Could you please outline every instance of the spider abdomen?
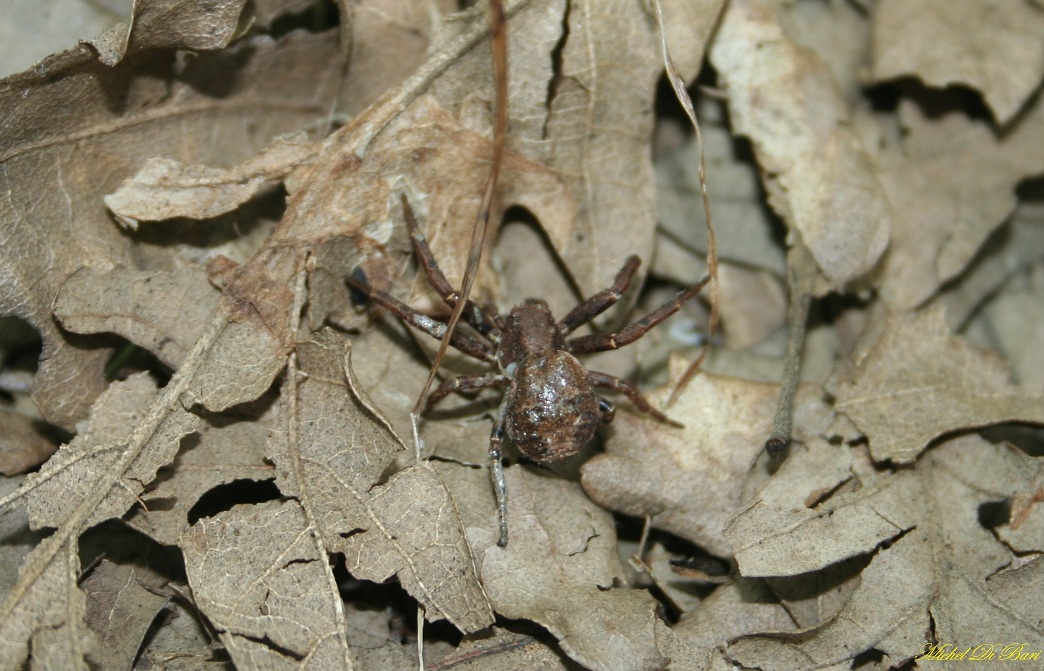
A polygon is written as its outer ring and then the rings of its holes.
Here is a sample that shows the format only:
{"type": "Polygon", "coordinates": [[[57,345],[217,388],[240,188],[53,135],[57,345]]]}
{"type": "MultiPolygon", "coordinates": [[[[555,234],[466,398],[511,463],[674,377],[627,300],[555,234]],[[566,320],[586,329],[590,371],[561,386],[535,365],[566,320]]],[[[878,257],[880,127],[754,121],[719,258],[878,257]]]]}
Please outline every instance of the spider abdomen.
{"type": "Polygon", "coordinates": [[[594,436],[601,419],[598,399],[591,386],[586,368],[571,354],[562,350],[555,350],[538,355],[524,355],[517,363],[511,385],[506,395],[506,433],[523,455],[539,463],[559,461],[577,454],[594,436]]]}

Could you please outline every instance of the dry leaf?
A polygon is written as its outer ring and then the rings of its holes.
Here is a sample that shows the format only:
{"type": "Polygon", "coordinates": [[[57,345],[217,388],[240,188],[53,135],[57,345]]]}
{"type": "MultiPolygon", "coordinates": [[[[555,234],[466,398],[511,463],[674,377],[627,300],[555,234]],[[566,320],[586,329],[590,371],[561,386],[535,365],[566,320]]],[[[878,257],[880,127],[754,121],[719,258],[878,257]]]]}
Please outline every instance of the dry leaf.
{"type": "Polygon", "coordinates": [[[297,497],[327,551],[345,553],[349,570],[358,578],[382,582],[397,573],[404,587],[422,603],[431,620],[446,618],[465,631],[473,631],[492,624],[492,614],[479,584],[458,512],[437,471],[422,464],[396,474],[385,486],[375,486],[404,444],[367,399],[354,398],[345,375],[346,342],[329,332],[320,332],[313,341],[299,344],[296,353],[302,379],[296,381],[294,368],[284,383],[282,415],[286,424],[280,433],[274,434],[266,451],[277,467],[277,484],[285,494],[297,497]]]}
{"type": "Polygon", "coordinates": [[[891,216],[882,189],[856,136],[847,129],[849,112],[827,67],[815,54],[796,45],[785,36],[777,18],[776,4],[767,0],[742,0],[730,3],[710,51],[711,60],[725,82],[733,131],[751,138],[771,204],[790,227],[796,227],[828,280],[837,288],[867,273],[876,263],[887,245],[891,216]]]}
{"type": "Polygon", "coordinates": [[[20,413],[0,410],[0,473],[8,477],[31,470],[45,461],[54,453],[56,446],[41,431],[40,422],[20,413]]]}
{"type": "Polygon", "coordinates": [[[955,84],[964,84],[980,91],[1000,123],[1009,122],[1037,88],[1044,74],[1044,42],[1040,38],[1044,25],[1044,9],[1016,0],[990,0],[958,5],[942,0],[911,3],[900,0],[882,0],[873,6],[874,42],[872,76],[877,81],[908,75],[916,76],[928,85],[942,88],[955,84]]]}
{"type": "Polygon", "coordinates": [[[335,53],[335,44],[321,36],[294,35],[277,42],[262,37],[220,54],[200,55],[188,62],[177,62],[161,50],[144,53],[110,69],[96,62],[86,48],[56,55],[37,71],[6,79],[0,89],[0,108],[6,109],[4,141],[0,142],[0,190],[11,195],[0,203],[0,216],[6,241],[0,254],[0,311],[22,317],[40,332],[44,346],[33,395],[46,419],[71,430],[106,384],[101,371],[110,352],[94,347],[100,340],[71,336],[58,330],[49,309],[61,282],[85,262],[97,269],[135,266],[134,242],[118,232],[100,199],[149,158],[164,154],[185,161],[227,163],[252,154],[276,134],[299,127],[322,111],[331,92],[329,72],[302,78],[302,69],[312,72],[315,58],[335,53]],[[223,82],[216,91],[213,82],[223,82]]]}
{"type": "MultiPolygon", "coordinates": [[[[741,486],[770,432],[779,386],[703,374],[695,378],[667,413],[684,421],[684,428],[676,428],[645,417],[622,412],[615,418],[606,454],[595,457],[582,467],[582,483],[593,499],[605,507],[639,517],[650,516],[652,525],[679,535],[720,556],[727,556],[730,549],[721,531],[740,503],[741,486]]],[[[674,358],[671,367],[673,380],[652,395],[653,403],[668,396],[688,363],[674,358]]]]}
{"type": "Polygon", "coordinates": [[[105,669],[127,669],[132,668],[141,644],[157,615],[169,601],[168,597],[154,590],[162,584],[148,570],[116,564],[104,559],[80,584],[87,597],[86,619],[99,637],[99,646],[89,653],[92,662],[105,669]]]}
{"type": "Polygon", "coordinates": [[[153,158],[130,180],[126,182],[114,193],[105,197],[105,204],[122,223],[133,229],[142,221],[153,221],[177,217],[200,219],[210,218],[230,211],[257,195],[263,188],[282,178],[290,169],[314,155],[316,149],[302,134],[280,138],[261,152],[229,170],[200,166],[184,166],[170,159],[153,158]]]}
{"type": "Polygon", "coordinates": [[[344,612],[336,586],[331,583],[328,559],[315,544],[314,531],[299,503],[287,501],[236,507],[213,518],[204,518],[184,533],[180,541],[195,602],[217,630],[238,669],[354,669],[345,636],[344,612]]]}
{"type": "Polygon", "coordinates": [[[585,667],[598,670],[659,669],[666,662],[655,644],[655,604],[647,592],[613,586],[623,573],[615,548],[615,533],[610,515],[587,500],[576,485],[515,466],[505,469],[508,497],[509,544],[505,549],[496,545],[496,511],[487,471],[447,463],[438,465],[463,513],[484,588],[496,612],[506,617],[530,619],[548,628],[568,655],[585,667]]]}
{"type": "Polygon", "coordinates": [[[860,355],[854,369],[831,382],[829,388],[836,399],[835,408],[849,417],[867,437],[875,461],[893,460],[898,463],[909,463],[936,437],[952,431],[1012,421],[1044,423],[1044,400],[1036,393],[1010,385],[1008,366],[993,353],[974,347],[949,332],[941,309],[936,308],[917,315],[897,315],[889,317],[882,335],[860,355]]]}
{"type": "Polygon", "coordinates": [[[133,527],[164,545],[176,545],[179,537],[189,526],[188,514],[204,495],[221,485],[244,480],[255,481],[272,480],[275,474],[271,463],[265,461],[264,446],[279,406],[273,406],[269,411],[248,413],[236,418],[218,417],[202,423],[195,434],[184,441],[175,461],[160,470],[155,481],[140,498],[142,505],[134,509],[126,519],[133,527]]]}
{"type": "Polygon", "coordinates": [[[889,250],[882,267],[882,295],[893,309],[913,309],[932,296],[942,284],[961,274],[989,236],[1010,215],[1016,204],[1015,189],[1021,179],[1044,171],[1044,160],[1035,147],[1044,126],[1044,104],[1035,101],[1007,133],[999,133],[982,122],[970,120],[958,112],[932,120],[913,103],[905,102],[899,107],[899,119],[903,132],[902,141],[883,141],[875,159],[877,176],[883,186],[891,208],[893,224],[889,250]]]}
{"type": "Polygon", "coordinates": [[[153,353],[161,362],[175,369],[181,364],[219,303],[220,295],[211,285],[202,268],[190,266],[171,271],[95,270],[86,267],[76,271],[63,283],[53,306],[54,313],[66,329],[78,333],[116,333],[153,353]]]}
{"type": "Polygon", "coordinates": [[[131,16],[96,38],[86,42],[96,51],[98,59],[107,66],[115,66],[129,53],[146,49],[183,48],[202,51],[227,47],[239,25],[239,17],[247,0],[138,0],[134,3],[131,16]]]}
{"type": "MultiPolygon", "coordinates": [[[[1037,640],[1044,632],[1028,613],[1037,607],[1028,603],[1015,607],[999,600],[988,578],[1016,561],[1015,555],[980,523],[981,504],[1005,498],[1014,481],[1040,480],[1040,462],[1010,447],[991,444],[972,434],[937,446],[908,471],[878,473],[861,458],[851,470],[862,487],[805,505],[795,499],[805,484],[790,474],[769,484],[730,526],[730,538],[736,545],[740,572],[780,575],[793,573],[795,559],[807,571],[859,552],[878,552],[861,577],[861,582],[837,616],[797,636],[767,635],[742,639],[730,646],[728,655],[744,664],[783,669],[813,668],[842,663],[870,647],[879,650],[895,665],[921,652],[930,613],[937,642],[981,640],[1037,640]],[[882,534],[867,523],[869,512],[881,519],[882,534]],[[805,560],[814,544],[818,556],[813,562],[805,560]]],[[[811,451],[794,456],[813,470],[823,460],[811,451]]],[[[838,469],[834,478],[823,477],[824,486],[843,480],[838,469]]],[[[1033,581],[1032,570],[1019,579],[1033,581]]]]}

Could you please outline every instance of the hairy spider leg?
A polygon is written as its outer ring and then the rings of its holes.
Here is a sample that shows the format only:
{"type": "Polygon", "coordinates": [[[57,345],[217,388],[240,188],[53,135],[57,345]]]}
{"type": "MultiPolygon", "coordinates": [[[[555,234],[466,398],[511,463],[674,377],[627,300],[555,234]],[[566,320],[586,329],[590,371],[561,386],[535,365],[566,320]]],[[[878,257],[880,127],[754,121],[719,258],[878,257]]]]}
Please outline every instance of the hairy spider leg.
{"type": "Polygon", "coordinates": [[[625,380],[604,373],[589,371],[588,378],[592,386],[624,393],[638,409],[670,425],[681,427],[681,424],[669,418],[651,405],[634,384],[625,380]]]}
{"type": "MultiPolygon", "coordinates": [[[[345,279],[349,285],[367,294],[372,300],[393,313],[407,323],[439,340],[445,337],[447,329],[445,324],[419,312],[384,292],[375,290],[368,285],[349,276],[345,279]]],[[[464,334],[454,331],[451,336],[450,345],[468,356],[495,364],[495,356],[491,346],[479,341],[464,334]]]]}
{"type": "Polygon", "coordinates": [[[676,312],[687,301],[698,294],[701,289],[709,282],[711,276],[707,276],[697,284],[642,318],[616,333],[606,334],[596,334],[574,338],[567,341],[567,350],[574,354],[584,354],[617,349],[627,345],[639,339],[652,328],[676,312]]]}
{"type": "Polygon", "coordinates": [[[632,255],[627,260],[615,278],[613,283],[610,287],[599,292],[574,308],[557,324],[564,337],[578,328],[600,314],[616,303],[626,291],[640,263],[638,255],[632,255]]]}
{"type": "Polygon", "coordinates": [[[489,449],[491,479],[497,504],[499,519],[499,537],[497,544],[501,547],[506,547],[508,540],[507,511],[507,500],[506,485],[503,468],[501,447],[505,431],[507,403],[502,403],[495,419],[491,435],[489,449]]]}
{"type": "Polygon", "coordinates": [[[428,396],[425,407],[428,411],[436,404],[452,393],[465,393],[504,384],[510,380],[500,372],[483,375],[466,375],[458,376],[444,382],[428,396]]]}
{"type": "MultiPolygon", "coordinates": [[[[407,226],[419,261],[425,272],[429,283],[451,308],[455,307],[459,299],[459,292],[450,285],[435,258],[424,235],[419,229],[413,211],[406,198],[402,196],[403,209],[407,226]]],[[[494,340],[498,340],[504,325],[499,316],[486,309],[480,307],[469,299],[461,315],[465,321],[481,334],[494,340]]]]}

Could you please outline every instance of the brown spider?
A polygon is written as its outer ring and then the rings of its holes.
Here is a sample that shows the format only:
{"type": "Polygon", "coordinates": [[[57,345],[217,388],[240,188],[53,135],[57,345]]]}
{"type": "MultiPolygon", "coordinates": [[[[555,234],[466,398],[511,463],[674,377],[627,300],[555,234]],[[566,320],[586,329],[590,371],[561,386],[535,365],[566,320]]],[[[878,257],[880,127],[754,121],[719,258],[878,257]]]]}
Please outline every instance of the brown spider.
{"type": "MultiPolygon", "coordinates": [[[[453,392],[465,393],[497,386],[508,386],[494,422],[490,442],[491,475],[499,512],[501,548],[507,544],[506,491],[500,447],[506,434],[523,456],[542,465],[574,456],[591,440],[600,424],[612,421],[614,406],[594,393],[595,386],[624,393],[639,410],[665,422],[677,425],[649,404],[632,383],[607,374],[588,370],[577,360],[576,355],[617,349],[635,341],[672,314],[706,285],[708,277],[618,333],[566,337],[617,302],[626,290],[641,261],[634,255],[629,257],[611,285],[575,307],[557,323],[544,299],[528,299],[504,317],[488,306],[480,307],[468,299],[461,317],[481,336],[480,340],[454,330],[449,344],[466,355],[489,363],[493,371],[484,375],[460,375],[441,384],[427,399],[426,410],[453,392]]],[[[446,280],[404,199],[404,213],[418,259],[432,287],[452,309],[456,306],[460,295],[446,280]]],[[[417,311],[389,295],[374,289],[352,277],[347,282],[412,326],[440,340],[445,337],[446,325],[417,311]]]]}

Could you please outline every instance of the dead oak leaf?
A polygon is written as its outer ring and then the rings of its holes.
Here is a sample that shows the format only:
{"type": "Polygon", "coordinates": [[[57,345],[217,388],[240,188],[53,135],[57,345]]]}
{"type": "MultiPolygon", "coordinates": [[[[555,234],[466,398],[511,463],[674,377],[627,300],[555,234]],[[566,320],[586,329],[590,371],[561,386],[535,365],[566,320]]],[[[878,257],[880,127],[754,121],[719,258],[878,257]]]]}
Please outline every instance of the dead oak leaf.
{"type": "Polygon", "coordinates": [[[617,553],[615,532],[611,515],[589,501],[575,484],[513,466],[505,470],[508,494],[509,545],[505,548],[497,546],[497,516],[487,471],[441,462],[437,467],[444,476],[465,519],[483,586],[496,612],[509,618],[524,618],[545,626],[558,640],[565,653],[587,668],[603,671],[649,670],[663,668],[666,662],[655,641],[655,602],[647,592],[613,586],[624,574],[617,553]]]}
{"type": "Polygon", "coordinates": [[[200,54],[190,60],[176,60],[166,51],[145,51],[110,68],[98,63],[87,47],[50,57],[39,69],[5,79],[0,85],[0,112],[5,130],[0,145],[0,226],[5,242],[0,251],[0,313],[18,315],[40,332],[44,346],[32,396],[46,419],[71,431],[106,385],[102,370],[110,352],[96,347],[100,340],[71,335],[59,329],[51,314],[51,304],[63,280],[83,264],[99,269],[139,267],[138,247],[114,225],[101,199],[150,157],[165,156],[189,162],[222,164],[250,156],[277,134],[299,128],[326,109],[334,73],[316,71],[314,63],[337,53],[330,37],[295,34],[278,41],[259,37],[220,53],[200,54]]]}
{"type": "MultiPolygon", "coordinates": [[[[651,258],[656,215],[654,176],[649,155],[656,84],[664,69],[658,25],[650,8],[627,0],[540,0],[520,10],[509,22],[511,96],[510,100],[511,130],[508,146],[560,173],[577,207],[574,220],[536,218],[584,296],[608,286],[625,257],[633,252],[645,259],[651,258]]],[[[489,129],[488,114],[494,91],[486,54],[475,53],[436,83],[434,94],[464,126],[485,132],[489,129]]],[[[689,0],[667,7],[667,30],[672,50],[682,58],[686,77],[692,75],[723,2],[689,0]]],[[[455,29],[450,25],[439,39],[447,39],[455,29]]]]}
{"type": "Polygon", "coordinates": [[[948,331],[941,308],[934,308],[921,313],[890,316],[880,337],[862,353],[851,371],[839,376],[827,385],[835,398],[835,408],[846,415],[867,437],[874,460],[910,463],[935,438],[948,432],[1012,421],[1044,423],[1044,400],[1038,395],[1011,385],[1007,366],[996,354],[974,346],[948,331]]]}
{"type": "MultiPolygon", "coordinates": [[[[863,456],[853,462],[852,474],[859,484],[824,499],[803,502],[802,467],[780,473],[783,482],[770,482],[730,528],[741,573],[791,575],[795,563],[810,572],[858,552],[878,552],[861,575],[861,582],[835,617],[790,636],[768,633],[740,639],[729,645],[728,656],[744,664],[769,669],[819,668],[847,662],[870,647],[881,651],[893,666],[922,652],[930,615],[936,640],[1038,640],[1044,632],[1033,614],[1038,608],[1025,600],[1013,604],[1003,600],[1012,584],[991,577],[1025,569],[1025,573],[1005,580],[1036,581],[1034,569],[1020,566],[1014,553],[980,523],[981,505],[1008,497],[1013,473],[1018,481],[1040,476],[1040,461],[1008,446],[991,444],[972,434],[941,444],[923,456],[912,470],[877,472],[863,456]],[[864,527],[867,509],[892,526],[892,534],[884,540],[871,528],[864,527]],[[821,548],[815,564],[802,560],[810,544],[821,548]],[[809,523],[816,518],[832,520],[821,524],[809,523]],[[848,529],[843,537],[829,531],[848,529]]],[[[824,460],[809,450],[791,456],[813,468],[824,460]]],[[[837,476],[835,488],[845,479],[837,476]]]]}
{"type": "Polygon", "coordinates": [[[887,246],[891,215],[884,193],[856,136],[848,128],[849,110],[827,66],[813,53],[786,38],[774,3],[763,0],[743,0],[729,3],[710,51],[711,60],[725,83],[733,131],[751,138],[771,205],[790,226],[797,229],[832,286],[840,286],[869,272],[887,246]]]}
{"type": "Polygon", "coordinates": [[[314,537],[315,530],[297,501],[275,501],[262,504],[236,507],[213,518],[204,518],[183,533],[179,543],[185,556],[186,570],[196,604],[216,629],[238,669],[353,669],[346,633],[343,606],[325,554],[320,552],[314,537]]]}
{"type": "Polygon", "coordinates": [[[328,330],[299,345],[283,386],[283,428],[272,436],[266,451],[277,467],[277,484],[284,493],[297,497],[327,551],[343,553],[354,577],[381,582],[397,574],[404,588],[421,601],[430,620],[446,618],[464,631],[473,631],[492,624],[492,614],[477,577],[458,511],[437,471],[423,464],[404,470],[378,488],[378,481],[404,446],[385,418],[361,392],[348,372],[345,341],[328,330]]]}
{"type": "Polygon", "coordinates": [[[157,413],[157,404],[171,403],[170,393],[158,392],[146,373],[112,385],[95,405],[87,428],[71,443],[59,449],[38,473],[26,478],[18,492],[4,502],[24,496],[32,528],[51,527],[58,529],[28,554],[20,569],[18,579],[6,594],[0,613],[0,668],[18,668],[28,654],[31,641],[35,662],[47,661],[51,668],[85,669],[84,656],[91,646],[92,637],[84,622],[85,598],[77,586],[80,569],[77,542],[80,533],[87,527],[110,518],[119,517],[135,503],[145,484],[152,480],[158,467],[175,456],[181,437],[194,430],[198,418],[182,410],[171,412],[165,407],[157,413]]]}
{"type": "Polygon", "coordinates": [[[1016,114],[1044,77],[1044,42],[1040,38],[1044,25],[1044,9],[1018,0],[989,0],[958,5],[942,0],[911,3],[900,0],[884,0],[873,6],[874,33],[872,76],[877,82],[906,75],[916,76],[928,85],[942,88],[954,84],[964,84],[980,91],[999,122],[1006,123],[1016,114]]]}

